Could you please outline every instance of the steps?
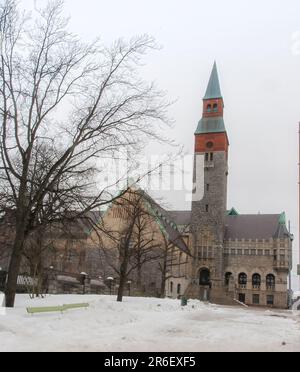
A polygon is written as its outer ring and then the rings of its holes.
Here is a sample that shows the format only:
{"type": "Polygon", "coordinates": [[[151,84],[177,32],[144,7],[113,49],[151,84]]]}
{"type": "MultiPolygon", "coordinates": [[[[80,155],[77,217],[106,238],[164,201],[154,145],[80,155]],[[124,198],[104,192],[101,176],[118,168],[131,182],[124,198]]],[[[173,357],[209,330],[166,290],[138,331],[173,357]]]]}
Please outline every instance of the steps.
{"type": "MultiPolygon", "coordinates": [[[[233,292],[229,292],[222,288],[215,289],[209,290],[208,291],[211,303],[228,306],[236,306],[238,305],[236,301],[234,299],[234,294],[233,292]]],[[[197,284],[190,284],[187,289],[184,295],[186,298],[191,299],[204,300],[204,294],[205,288],[201,287],[197,284]]]]}

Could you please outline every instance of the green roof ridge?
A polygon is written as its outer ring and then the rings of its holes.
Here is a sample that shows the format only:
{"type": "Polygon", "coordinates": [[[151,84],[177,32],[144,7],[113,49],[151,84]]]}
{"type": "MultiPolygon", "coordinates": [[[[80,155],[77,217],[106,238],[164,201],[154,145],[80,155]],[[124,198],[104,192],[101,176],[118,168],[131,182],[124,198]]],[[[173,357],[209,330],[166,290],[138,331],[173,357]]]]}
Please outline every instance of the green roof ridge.
{"type": "Polygon", "coordinates": [[[282,212],[279,218],[279,224],[282,225],[286,225],[286,213],[284,212],[282,212]]]}
{"type": "Polygon", "coordinates": [[[237,210],[234,208],[230,208],[232,209],[227,211],[227,216],[239,216],[239,214],[237,210]]]}

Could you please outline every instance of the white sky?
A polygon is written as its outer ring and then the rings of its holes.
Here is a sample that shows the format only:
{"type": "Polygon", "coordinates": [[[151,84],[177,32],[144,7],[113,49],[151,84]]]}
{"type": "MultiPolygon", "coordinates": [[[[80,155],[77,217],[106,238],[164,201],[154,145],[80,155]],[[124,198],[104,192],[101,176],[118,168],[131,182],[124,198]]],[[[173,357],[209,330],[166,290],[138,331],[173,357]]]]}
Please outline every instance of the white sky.
{"type": "MultiPolygon", "coordinates": [[[[300,35],[294,34],[300,31],[300,0],[242,0],[217,0],[213,2],[201,0],[153,0],[149,1],[133,0],[66,0],[66,13],[71,16],[71,29],[87,40],[100,36],[106,44],[120,37],[129,38],[133,36],[146,33],[155,37],[164,49],[147,57],[145,73],[147,79],[156,81],[160,88],[167,90],[170,98],[178,100],[169,113],[177,121],[170,135],[185,146],[186,150],[192,154],[194,140],[193,135],[202,112],[202,100],[214,59],[217,60],[225,106],[225,121],[231,145],[230,150],[229,206],[235,206],[240,213],[279,213],[285,210],[291,222],[292,232],[298,237],[297,230],[298,223],[297,206],[298,122],[300,118],[299,98],[300,94],[300,35]]],[[[175,208],[186,208],[181,199],[177,197],[169,200],[175,208]]],[[[28,8],[32,7],[33,0],[22,0],[23,4],[28,8]]],[[[298,249],[298,238],[293,247],[298,249]]],[[[37,0],[41,5],[45,0],[37,0]]]]}

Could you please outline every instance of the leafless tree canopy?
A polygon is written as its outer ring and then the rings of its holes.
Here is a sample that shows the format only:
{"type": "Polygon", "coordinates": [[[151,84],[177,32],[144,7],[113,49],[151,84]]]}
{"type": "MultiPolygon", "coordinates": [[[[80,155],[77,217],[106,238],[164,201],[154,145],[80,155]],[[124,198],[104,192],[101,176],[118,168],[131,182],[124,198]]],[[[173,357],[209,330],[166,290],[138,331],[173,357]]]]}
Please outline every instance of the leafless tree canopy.
{"type": "Polygon", "coordinates": [[[112,200],[107,188],[99,188],[97,183],[101,176],[101,158],[114,156],[116,151],[127,149],[133,152],[137,151],[149,137],[159,139],[159,128],[167,123],[166,116],[167,105],[161,92],[157,91],[154,86],[140,79],[138,71],[144,54],[155,47],[154,39],[145,35],[128,41],[118,40],[109,48],[96,41],[90,44],[85,44],[67,30],[68,21],[62,16],[63,0],[51,1],[43,9],[37,10],[33,18],[20,12],[15,0],[3,0],[0,6],[0,46],[1,50],[0,77],[0,210],[16,210],[16,235],[6,296],[8,306],[12,306],[17,273],[26,236],[37,226],[62,217],[66,210],[87,212],[112,200]]]}

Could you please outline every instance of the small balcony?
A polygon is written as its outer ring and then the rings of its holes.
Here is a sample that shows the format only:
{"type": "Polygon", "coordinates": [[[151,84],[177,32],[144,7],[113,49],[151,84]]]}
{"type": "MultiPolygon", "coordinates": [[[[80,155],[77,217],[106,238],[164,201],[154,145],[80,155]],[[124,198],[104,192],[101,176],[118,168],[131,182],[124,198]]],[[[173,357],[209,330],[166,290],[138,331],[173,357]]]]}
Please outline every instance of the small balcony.
{"type": "Polygon", "coordinates": [[[287,269],[287,272],[290,268],[290,264],[288,260],[274,260],[273,266],[275,270],[282,270],[286,271],[287,269]]]}

